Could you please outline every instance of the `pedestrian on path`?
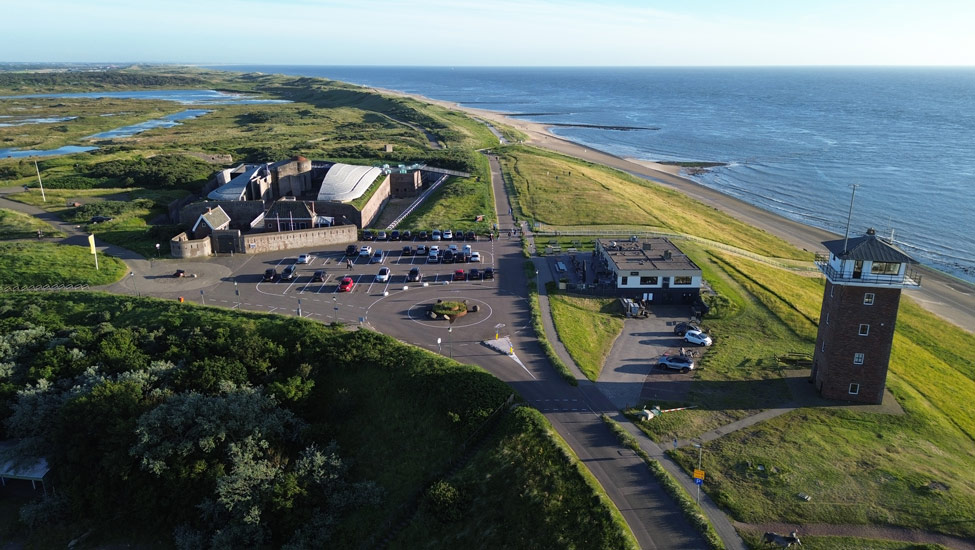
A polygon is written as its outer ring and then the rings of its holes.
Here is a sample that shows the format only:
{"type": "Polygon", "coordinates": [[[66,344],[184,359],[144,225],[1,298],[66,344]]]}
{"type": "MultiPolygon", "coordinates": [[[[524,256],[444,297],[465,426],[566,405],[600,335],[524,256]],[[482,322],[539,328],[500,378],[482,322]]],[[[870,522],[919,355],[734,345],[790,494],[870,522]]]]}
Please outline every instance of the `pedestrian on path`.
{"type": "Polygon", "coordinates": [[[353,268],[353,264],[351,259],[347,259],[347,268],[348,270],[352,270],[353,268]]]}

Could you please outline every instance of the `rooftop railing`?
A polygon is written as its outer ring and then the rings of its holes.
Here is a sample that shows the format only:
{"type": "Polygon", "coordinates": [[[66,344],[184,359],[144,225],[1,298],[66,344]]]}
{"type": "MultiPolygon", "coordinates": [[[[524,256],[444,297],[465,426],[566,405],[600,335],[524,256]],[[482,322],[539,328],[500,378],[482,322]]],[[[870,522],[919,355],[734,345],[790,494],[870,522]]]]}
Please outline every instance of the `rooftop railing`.
{"type": "Polygon", "coordinates": [[[896,274],[876,274],[865,271],[855,278],[852,272],[842,272],[834,268],[830,263],[828,254],[817,254],[815,258],[815,264],[831,281],[839,283],[859,283],[873,285],[898,286],[905,287],[919,287],[921,282],[921,275],[915,268],[907,267],[904,275],[896,274]]]}

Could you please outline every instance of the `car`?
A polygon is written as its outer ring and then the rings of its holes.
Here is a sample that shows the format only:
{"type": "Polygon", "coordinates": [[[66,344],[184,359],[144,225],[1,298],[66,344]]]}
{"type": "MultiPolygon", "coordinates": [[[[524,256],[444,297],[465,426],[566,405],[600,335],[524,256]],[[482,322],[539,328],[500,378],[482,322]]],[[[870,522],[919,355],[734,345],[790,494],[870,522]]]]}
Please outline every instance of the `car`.
{"type": "Polygon", "coordinates": [[[454,261],[454,252],[448,249],[444,251],[442,258],[442,263],[453,263],[454,261]]]}
{"type": "Polygon", "coordinates": [[[443,231],[442,236],[443,240],[452,240],[453,238],[453,234],[451,230],[448,229],[443,231]]]}
{"type": "Polygon", "coordinates": [[[375,278],[376,282],[388,282],[390,277],[390,269],[387,267],[382,267],[377,274],[375,278]]]}
{"type": "Polygon", "coordinates": [[[439,254],[440,253],[440,249],[439,245],[433,245],[428,248],[428,253],[435,253],[439,254]]]}
{"type": "Polygon", "coordinates": [[[477,240],[476,233],[473,231],[468,231],[465,236],[466,240],[471,241],[475,241],[477,240]]]}
{"type": "Polygon", "coordinates": [[[484,270],[483,274],[483,278],[486,280],[493,280],[495,277],[495,271],[493,268],[489,267],[484,270]]]}
{"type": "Polygon", "coordinates": [[[662,355],[659,359],[657,364],[658,368],[664,369],[665,368],[676,370],[678,370],[683,373],[686,373],[695,368],[695,364],[692,358],[684,355],[662,355]]]}
{"type": "Polygon", "coordinates": [[[347,246],[345,254],[347,256],[355,256],[359,253],[359,249],[356,245],[352,244],[351,244],[347,246]]]}
{"type": "Polygon", "coordinates": [[[703,346],[709,346],[712,344],[712,340],[710,336],[698,330],[688,330],[684,335],[684,339],[686,342],[703,346]]]}
{"type": "Polygon", "coordinates": [[[454,232],[453,230],[453,240],[459,241],[463,241],[465,237],[465,235],[464,231],[459,231],[455,230],[454,232]]]}
{"type": "Polygon", "coordinates": [[[311,282],[324,282],[325,280],[325,271],[323,270],[316,270],[311,278],[311,282]]]}
{"type": "Polygon", "coordinates": [[[401,235],[400,231],[396,230],[393,230],[389,235],[389,240],[393,241],[397,241],[401,240],[401,235]]]}
{"type": "Polygon", "coordinates": [[[297,264],[290,264],[282,271],[281,275],[280,280],[287,281],[293,280],[296,276],[297,264]]]}
{"type": "Polygon", "coordinates": [[[376,249],[371,258],[370,263],[383,263],[385,259],[385,255],[384,251],[380,249],[376,249]]]}
{"type": "Polygon", "coordinates": [[[401,234],[401,239],[404,241],[410,241],[414,238],[410,230],[403,230],[401,234]]]}
{"type": "Polygon", "coordinates": [[[687,322],[678,322],[674,327],[673,331],[675,335],[683,337],[685,333],[689,330],[701,331],[701,327],[693,323],[687,322]]]}
{"type": "Polygon", "coordinates": [[[351,277],[347,276],[341,279],[339,287],[339,292],[351,292],[354,287],[354,281],[351,277]]]}
{"type": "Polygon", "coordinates": [[[430,236],[430,240],[435,241],[440,241],[442,238],[442,234],[440,230],[433,230],[430,236]]]}
{"type": "Polygon", "coordinates": [[[468,280],[481,280],[482,278],[482,274],[479,269],[475,268],[473,268],[469,270],[468,275],[468,280]]]}
{"type": "Polygon", "coordinates": [[[410,246],[404,246],[402,249],[401,256],[412,256],[414,253],[414,249],[410,246]]]}
{"type": "Polygon", "coordinates": [[[470,255],[473,251],[471,245],[469,245],[465,244],[462,249],[462,251],[466,254],[470,255]]]}
{"type": "Polygon", "coordinates": [[[265,272],[263,277],[263,281],[268,282],[272,282],[277,279],[278,275],[276,269],[272,268],[268,268],[265,272]]]}
{"type": "Polygon", "coordinates": [[[415,255],[420,256],[425,256],[428,252],[427,247],[424,245],[417,245],[415,255]]]}
{"type": "Polygon", "coordinates": [[[364,245],[360,247],[359,252],[359,256],[362,257],[368,257],[372,255],[372,250],[371,246],[365,245],[364,245]]]}
{"type": "Polygon", "coordinates": [[[418,240],[425,241],[429,239],[429,235],[427,231],[425,230],[421,230],[418,235],[418,240]]]}
{"type": "Polygon", "coordinates": [[[440,258],[439,254],[435,251],[430,251],[427,256],[427,263],[438,263],[440,262],[440,258]]]}
{"type": "Polygon", "coordinates": [[[174,272],[173,277],[176,278],[181,278],[186,277],[186,271],[182,269],[178,269],[174,272]]]}
{"type": "Polygon", "coordinates": [[[407,276],[407,282],[417,282],[421,281],[422,277],[422,273],[418,267],[412,267],[407,276]]]}
{"type": "Polygon", "coordinates": [[[456,281],[465,281],[467,280],[467,276],[464,270],[462,269],[456,269],[453,275],[453,280],[456,281]]]}
{"type": "Polygon", "coordinates": [[[471,262],[480,262],[481,260],[480,253],[476,251],[475,251],[471,253],[469,260],[471,262]]]}
{"type": "Polygon", "coordinates": [[[89,222],[90,224],[94,224],[111,221],[113,219],[112,217],[104,216],[94,216],[90,218],[89,222]]]}
{"type": "Polygon", "coordinates": [[[376,239],[378,241],[386,241],[388,240],[388,236],[387,232],[381,230],[377,232],[376,239]]]}
{"type": "Polygon", "coordinates": [[[362,240],[367,241],[371,241],[375,240],[375,234],[370,230],[364,230],[362,233],[362,240]]]}
{"type": "Polygon", "coordinates": [[[298,256],[296,263],[301,264],[308,264],[310,263],[312,258],[311,255],[307,254],[302,254],[298,256]]]}

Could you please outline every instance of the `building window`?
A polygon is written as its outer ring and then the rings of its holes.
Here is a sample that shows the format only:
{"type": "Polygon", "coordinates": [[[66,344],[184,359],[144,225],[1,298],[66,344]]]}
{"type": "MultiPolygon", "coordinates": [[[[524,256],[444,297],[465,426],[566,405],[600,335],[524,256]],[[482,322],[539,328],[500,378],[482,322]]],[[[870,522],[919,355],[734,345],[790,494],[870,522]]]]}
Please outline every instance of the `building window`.
{"type": "Polygon", "coordinates": [[[861,336],[867,336],[869,333],[870,325],[868,324],[860,324],[858,334],[861,336]]]}
{"type": "Polygon", "coordinates": [[[690,285],[692,282],[692,278],[689,276],[675,276],[673,279],[673,285],[690,285]]]}
{"type": "Polygon", "coordinates": [[[853,363],[856,365],[862,365],[864,362],[864,353],[856,353],[854,354],[853,363]]]}
{"type": "Polygon", "coordinates": [[[895,275],[899,274],[901,263],[884,262],[872,262],[871,267],[871,273],[881,275],[895,275]]]}
{"type": "Polygon", "coordinates": [[[858,395],[860,387],[860,385],[856,383],[851,383],[849,387],[849,394],[852,395],[858,395]]]}
{"type": "Polygon", "coordinates": [[[639,276],[639,272],[629,272],[629,275],[632,276],[639,276]]]}
{"type": "Polygon", "coordinates": [[[875,298],[875,294],[873,293],[865,293],[864,295],[863,304],[866,305],[873,305],[874,303],[875,298]]]}
{"type": "Polygon", "coordinates": [[[658,285],[658,276],[648,276],[646,277],[640,277],[640,284],[645,286],[648,285],[658,285]]]}
{"type": "Polygon", "coordinates": [[[623,276],[622,278],[621,276],[621,286],[627,286],[628,284],[628,278],[627,276],[623,276]]]}

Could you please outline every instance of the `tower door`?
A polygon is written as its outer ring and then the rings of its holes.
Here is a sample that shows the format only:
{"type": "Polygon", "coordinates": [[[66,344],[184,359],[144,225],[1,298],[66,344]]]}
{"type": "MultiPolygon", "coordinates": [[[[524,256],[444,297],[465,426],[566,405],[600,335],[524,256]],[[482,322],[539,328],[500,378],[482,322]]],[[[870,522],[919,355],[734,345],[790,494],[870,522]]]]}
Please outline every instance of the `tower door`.
{"type": "Polygon", "coordinates": [[[852,275],[855,280],[861,278],[863,267],[863,260],[858,260],[854,262],[853,274],[852,275]]]}

